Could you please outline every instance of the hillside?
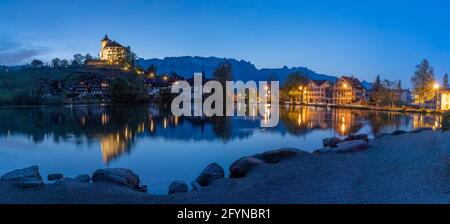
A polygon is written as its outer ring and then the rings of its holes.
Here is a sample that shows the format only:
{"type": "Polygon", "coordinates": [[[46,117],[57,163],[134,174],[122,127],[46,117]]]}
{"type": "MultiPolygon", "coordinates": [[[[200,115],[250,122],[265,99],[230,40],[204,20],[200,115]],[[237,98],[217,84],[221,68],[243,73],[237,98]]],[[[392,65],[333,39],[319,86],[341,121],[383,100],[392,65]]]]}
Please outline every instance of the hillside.
{"type": "MultiPolygon", "coordinates": [[[[204,69],[206,73],[207,77],[212,77],[213,72],[217,65],[225,60],[224,58],[210,57],[198,57],[184,56],[182,57],[167,57],[163,59],[138,59],[137,64],[146,69],[152,65],[156,65],[158,73],[167,73],[174,72],[186,78],[191,77],[193,73],[200,72],[204,69]]],[[[253,80],[257,81],[266,80],[270,75],[274,75],[283,82],[287,77],[291,73],[299,71],[303,72],[312,79],[321,80],[329,80],[334,81],[337,77],[317,73],[305,67],[296,67],[290,68],[286,67],[280,68],[265,68],[259,69],[249,61],[230,59],[226,59],[230,61],[233,67],[233,71],[234,79],[244,81],[253,80]]]]}

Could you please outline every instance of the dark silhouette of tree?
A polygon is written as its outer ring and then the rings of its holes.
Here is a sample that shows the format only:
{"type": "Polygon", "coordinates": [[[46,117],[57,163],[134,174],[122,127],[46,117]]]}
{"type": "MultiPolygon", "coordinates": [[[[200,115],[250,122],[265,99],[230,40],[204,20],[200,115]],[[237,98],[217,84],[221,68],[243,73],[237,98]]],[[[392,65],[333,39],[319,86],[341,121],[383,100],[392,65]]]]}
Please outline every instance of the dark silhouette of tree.
{"type": "Polygon", "coordinates": [[[88,53],[84,56],[85,58],[85,63],[88,61],[93,60],[93,56],[92,56],[88,53]]]}
{"type": "Polygon", "coordinates": [[[425,59],[426,60],[423,60],[421,64],[417,65],[415,73],[411,79],[413,87],[413,91],[417,97],[418,102],[423,105],[425,102],[433,98],[434,96],[433,91],[433,84],[435,80],[434,73],[434,69],[431,65],[430,67],[429,61],[425,59]]]}
{"type": "Polygon", "coordinates": [[[157,69],[155,65],[153,64],[148,68],[146,73],[148,77],[152,78],[156,76],[157,72],[157,69]]]}
{"type": "Polygon", "coordinates": [[[226,59],[216,67],[214,72],[213,75],[214,79],[218,81],[225,87],[226,81],[233,81],[233,69],[231,63],[227,60],[226,59]]]}
{"type": "Polygon", "coordinates": [[[372,90],[370,94],[370,102],[376,105],[376,106],[380,105],[382,101],[382,97],[384,90],[384,86],[382,85],[380,75],[377,75],[377,76],[373,84],[373,86],[372,90]]]}
{"type": "Polygon", "coordinates": [[[58,58],[54,58],[51,62],[51,66],[54,68],[58,68],[61,67],[61,60],[58,58]]]}
{"type": "Polygon", "coordinates": [[[443,78],[443,87],[445,88],[449,88],[449,85],[448,74],[446,73],[443,78]]]}
{"type": "Polygon", "coordinates": [[[282,92],[283,96],[289,98],[293,98],[300,97],[303,93],[304,89],[307,87],[308,83],[310,80],[304,73],[300,71],[301,72],[296,72],[289,74],[285,83],[282,88],[282,92]]]}
{"type": "Polygon", "coordinates": [[[44,65],[44,63],[40,60],[35,60],[37,59],[33,60],[31,63],[31,66],[35,68],[43,67],[44,65]]]}
{"type": "Polygon", "coordinates": [[[78,67],[82,65],[83,63],[84,65],[85,57],[83,55],[79,54],[75,54],[73,57],[72,63],[71,63],[73,67],[78,67]]]}
{"type": "Polygon", "coordinates": [[[67,59],[63,59],[62,61],[61,59],[61,66],[59,67],[67,68],[65,67],[69,67],[69,61],[67,59]]]}

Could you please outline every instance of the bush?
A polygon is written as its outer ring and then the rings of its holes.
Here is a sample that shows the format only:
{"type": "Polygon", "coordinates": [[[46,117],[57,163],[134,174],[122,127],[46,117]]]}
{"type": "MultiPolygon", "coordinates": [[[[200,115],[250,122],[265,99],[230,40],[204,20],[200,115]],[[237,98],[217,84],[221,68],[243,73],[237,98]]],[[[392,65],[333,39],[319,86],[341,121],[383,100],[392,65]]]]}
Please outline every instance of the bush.
{"type": "Polygon", "coordinates": [[[442,125],[443,131],[448,131],[450,128],[450,111],[448,111],[444,113],[442,119],[442,125]]]}
{"type": "Polygon", "coordinates": [[[135,77],[131,77],[128,79],[118,78],[114,80],[111,86],[111,98],[113,102],[123,103],[132,102],[143,102],[148,101],[148,96],[142,80],[138,79],[135,77]]]}

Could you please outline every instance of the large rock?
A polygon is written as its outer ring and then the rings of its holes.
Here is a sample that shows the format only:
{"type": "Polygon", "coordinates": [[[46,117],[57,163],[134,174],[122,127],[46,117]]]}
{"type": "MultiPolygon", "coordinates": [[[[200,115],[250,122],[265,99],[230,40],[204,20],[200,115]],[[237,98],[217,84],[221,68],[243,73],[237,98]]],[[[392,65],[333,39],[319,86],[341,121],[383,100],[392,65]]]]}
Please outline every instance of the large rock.
{"type": "Polygon", "coordinates": [[[323,147],[336,147],[337,144],[342,142],[343,141],[339,138],[337,137],[333,137],[331,138],[327,138],[323,139],[323,147]]]}
{"type": "Polygon", "coordinates": [[[180,193],[184,193],[188,191],[188,185],[183,181],[174,181],[170,184],[169,188],[169,192],[167,193],[171,194],[180,193]]]}
{"type": "Polygon", "coordinates": [[[425,127],[423,128],[419,128],[415,129],[412,131],[410,132],[413,133],[419,133],[423,131],[431,131],[434,129],[429,127],[425,127]]]}
{"type": "Polygon", "coordinates": [[[382,133],[380,134],[379,134],[374,138],[378,139],[391,135],[388,133],[382,133]]]}
{"type": "Polygon", "coordinates": [[[202,189],[202,187],[198,182],[194,180],[194,181],[191,182],[192,190],[198,190],[202,189]]]}
{"type": "Polygon", "coordinates": [[[356,140],[352,141],[348,141],[337,144],[337,147],[332,148],[330,147],[326,147],[315,151],[315,153],[343,153],[354,152],[366,149],[369,147],[369,143],[367,141],[361,140],[356,140]]]}
{"type": "Polygon", "coordinates": [[[392,131],[392,135],[399,136],[397,135],[402,135],[407,133],[407,131],[401,130],[397,130],[393,132],[392,131]]]}
{"type": "Polygon", "coordinates": [[[43,186],[43,181],[41,176],[39,172],[39,167],[37,166],[32,166],[32,167],[21,169],[15,170],[7,173],[0,178],[1,181],[11,181],[16,183],[18,187],[29,188],[38,187],[43,186]]]}
{"type": "Polygon", "coordinates": [[[343,140],[346,141],[350,141],[359,140],[363,140],[368,142],[369,140],[369,138],[367,134],[349,134],[351,135],[347,135],[349,136],[343,140]]]}
{"type": "Polygon", "coordinates": [[[90,176],[86,174],[82,174],[84,175],[79,175],[73,179],[79,182],[82,182],[89,183],[91,180],[90,176]]]}
{"type": "Polygon", "coordinates": [[[206,186],[210,185],[213,181],[222,178],[224,178],[225,174],[224,170],[219,164],[215,163],[212,163],[208,165],[196,179],[197,184],[198,183],[202,186],[206,186]]]}
{"type": "Polygon", "coordinates": [[[273,150],[265,152],[262,154],[261,154],[260,158],[264,160],[265,162],[273,164],[274,163],[278,163],[280,160],[293,157],[297,155],[301,151],[294,149],[286,148],[282,148],[284,149],[273,150]]]}
{"type": "Polygon", "coordinates": [[[231,178],[236,178],[243,177],[253,168],[266,162],[261,159],[253,157],[243,157],[232,164],[229,169],[231,178]]]}
{"type": "Polygon", "coordinates": [[[49,181],[53,181],[62,179],[64,176],[63,174],[58,173],[56,174],[49,174],[47,178],[49,181]]]}
{"type": "Polygon", "coordinates": [[[143,187],[140,186],[140,180],[138,176],[130,170],[129,169],[117,168],[111,168],[107,169],[101,169],[94,172],[92,176],[92,180],[94,183],[97,182],[106,182],[125,186],[137,191],[144,191],[143,187]]]}

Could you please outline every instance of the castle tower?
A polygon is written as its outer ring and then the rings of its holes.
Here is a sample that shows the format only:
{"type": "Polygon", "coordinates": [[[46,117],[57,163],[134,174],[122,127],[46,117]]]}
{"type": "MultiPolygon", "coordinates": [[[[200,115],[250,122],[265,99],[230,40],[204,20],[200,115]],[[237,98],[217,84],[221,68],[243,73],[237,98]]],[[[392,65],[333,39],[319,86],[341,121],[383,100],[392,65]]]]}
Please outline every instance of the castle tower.
{"type": "Polygon", "coordinates": [[[102,45],[102,49],[104,49],[108,42],[110,42],[109,37],[108,39],[108,35],[104,35],[106,36],[102,39],[101,44],[102,45]]]}

